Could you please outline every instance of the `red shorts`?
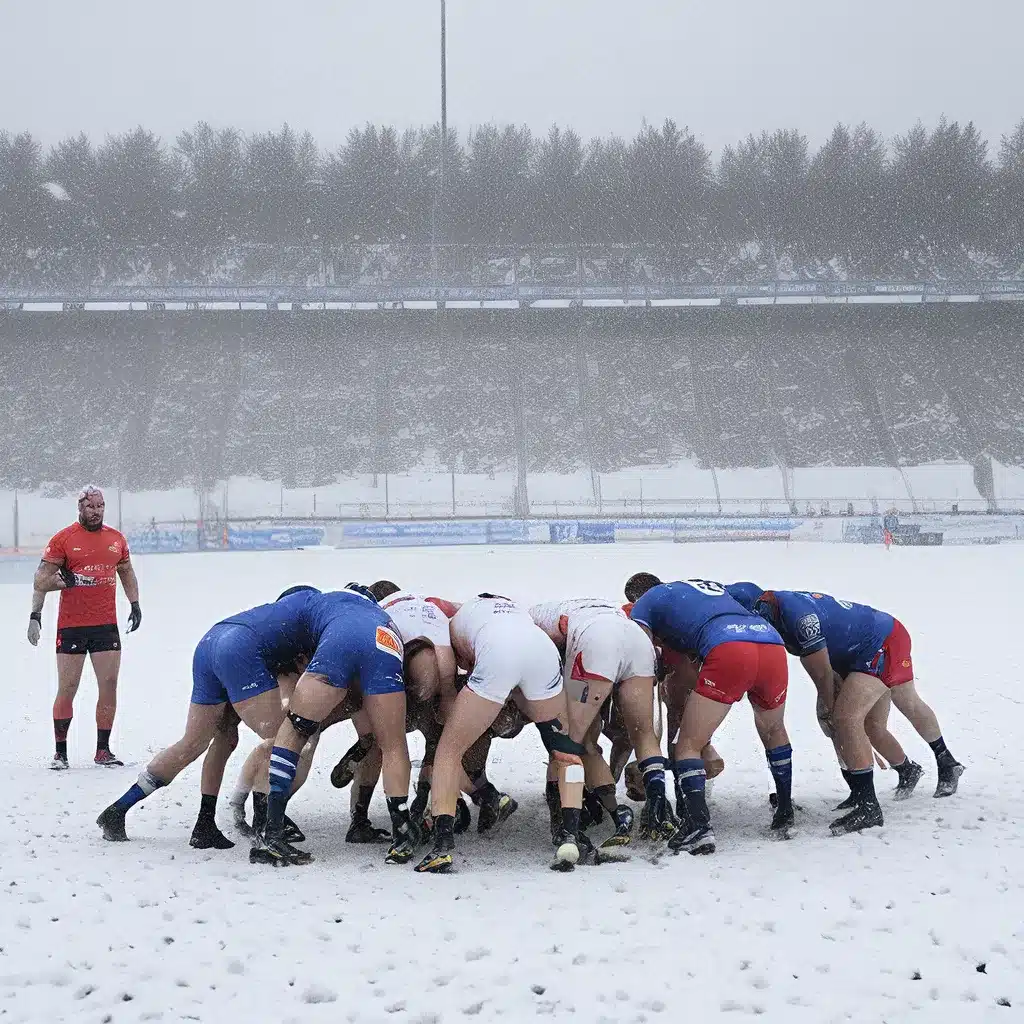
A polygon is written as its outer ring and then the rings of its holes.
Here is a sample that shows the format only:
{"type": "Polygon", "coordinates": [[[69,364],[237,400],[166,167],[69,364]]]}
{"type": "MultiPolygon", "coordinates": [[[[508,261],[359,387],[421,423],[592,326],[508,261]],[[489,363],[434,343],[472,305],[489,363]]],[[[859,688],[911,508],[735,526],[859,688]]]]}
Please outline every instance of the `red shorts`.
{"type": "Polygon", "coordinates": [[[911,652],[911,638],[907,630],[899,620],[894,620],[894,628],[873,660],[870,672],[879,678],[884,685],[890,688],[912,681],[914,676],[911,652]]]}
{"type": "Polygon", "coordinates": [[[695,689],[702,696],[720,703],[730,705],[739,701],[745,694],[755,706],[765,711],[784,706],[788,685],[788,663],[785,648],[781,645],[731,641],[714,647],[703,662],[695,689]]]}

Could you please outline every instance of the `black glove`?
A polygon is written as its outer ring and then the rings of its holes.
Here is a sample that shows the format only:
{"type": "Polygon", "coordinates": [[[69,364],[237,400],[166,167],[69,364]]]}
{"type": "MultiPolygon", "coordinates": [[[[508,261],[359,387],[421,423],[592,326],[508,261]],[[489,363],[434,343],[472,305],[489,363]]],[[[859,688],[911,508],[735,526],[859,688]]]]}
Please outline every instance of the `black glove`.
{"type": "Polygon", "coordinates": [[[71,588],[75,586],[96,586],[96,578],[78,574],[73,572],[66,566],[62,566],[57,570],[59,575],[66,588],[71,588]]]}
{"type": "Polygon", "coordinates": [[[131,609],[128,621],[129,625],[127,632],[130,633],[138,629],[141,624],[142,618],[142,614],[140,605],[138,601],[131,602],[131,609]]]}

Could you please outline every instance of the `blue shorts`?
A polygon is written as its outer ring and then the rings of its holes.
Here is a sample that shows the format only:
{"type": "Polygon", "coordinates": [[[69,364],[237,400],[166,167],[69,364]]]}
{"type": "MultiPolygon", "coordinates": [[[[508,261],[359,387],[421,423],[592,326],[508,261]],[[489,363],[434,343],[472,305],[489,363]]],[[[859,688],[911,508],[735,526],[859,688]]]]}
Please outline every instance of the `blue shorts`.
{"type": "Polygon", "coordinates": [[[221,623],[212,627],[198,644],[193,657],[193,688],[190,703],[200,705],[218,705],[227,702],[234,704],[277,688],[279,684],[260,654],[255,633],[246,626],[228,623],[221,623]]]}
{"type": "Polygon", "coordinates": [[[306,669],[307,673],[323,675],[331,686],[343,689],[356,685],[365,696],[404,692],[403,663],[403,643],[393,626],[384,625],[376,607],[369,609],[349,609],[330,623],[321,634],[314,654],[306,669]]]}

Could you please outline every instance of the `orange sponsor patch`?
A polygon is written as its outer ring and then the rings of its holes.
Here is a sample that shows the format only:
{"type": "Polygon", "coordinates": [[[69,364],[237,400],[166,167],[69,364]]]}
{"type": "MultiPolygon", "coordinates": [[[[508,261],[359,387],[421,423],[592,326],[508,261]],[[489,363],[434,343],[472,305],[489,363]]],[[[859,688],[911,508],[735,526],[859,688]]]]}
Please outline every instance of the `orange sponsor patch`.
{"type": "Polygon", "coordinates": [[[402,659],[403,655],[403,647],[402,643],[396,635],[389,629],[383,626],[377,626],[375,641],[378,648],[399,658],[402,659]]]}

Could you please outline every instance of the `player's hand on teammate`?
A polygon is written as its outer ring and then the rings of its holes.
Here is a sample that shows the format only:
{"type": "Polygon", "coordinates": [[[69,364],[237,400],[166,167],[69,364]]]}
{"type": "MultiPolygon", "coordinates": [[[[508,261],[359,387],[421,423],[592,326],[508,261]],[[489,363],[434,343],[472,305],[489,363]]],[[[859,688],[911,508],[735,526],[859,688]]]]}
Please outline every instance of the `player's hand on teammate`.
{"type": "Polygon", "coordinates": [[[58,573],[66,589],[78,586],[96,586],[98,581],[93,577],[87,576],[72,572],[67,566],[60,566],[58,573]]]}
{"type": "Polygon", "coordinates": [[[140,605],[138,601],[131,602],[131,609],[128,621],[129,625],[127,632],[130,633],[138,629],[141,624],[142,618],[142,614],[140,605]]]}
{"type": "Polygon", "coordinates": [[[34,612],[30,619],[27,631],[27,640],[34,646],[38,646],[41,633],[41,618],[34,612]]]}

